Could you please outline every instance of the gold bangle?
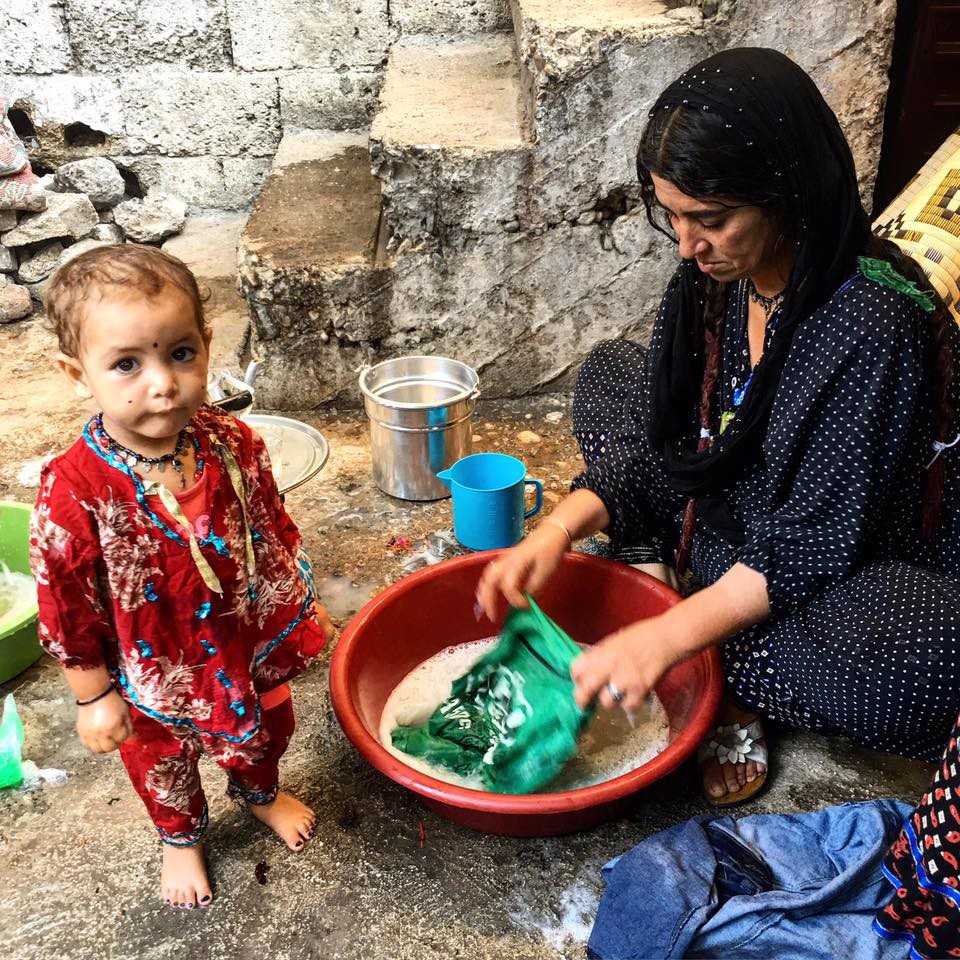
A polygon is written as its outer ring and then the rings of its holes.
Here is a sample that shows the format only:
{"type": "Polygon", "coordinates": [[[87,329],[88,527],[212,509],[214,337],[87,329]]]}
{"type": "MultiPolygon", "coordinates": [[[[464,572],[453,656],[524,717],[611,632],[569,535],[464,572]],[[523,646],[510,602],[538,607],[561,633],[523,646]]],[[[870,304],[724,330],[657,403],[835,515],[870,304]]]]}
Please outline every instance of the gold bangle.
{"type": "Polygon", "coordinates": [[[548,517],[542,521],[542,524],[552,525],[562,530],[566,536],[568,541],[568,549],[572,549],[573,543],[573,538],[568,528],[561,520],[548,517]]]}

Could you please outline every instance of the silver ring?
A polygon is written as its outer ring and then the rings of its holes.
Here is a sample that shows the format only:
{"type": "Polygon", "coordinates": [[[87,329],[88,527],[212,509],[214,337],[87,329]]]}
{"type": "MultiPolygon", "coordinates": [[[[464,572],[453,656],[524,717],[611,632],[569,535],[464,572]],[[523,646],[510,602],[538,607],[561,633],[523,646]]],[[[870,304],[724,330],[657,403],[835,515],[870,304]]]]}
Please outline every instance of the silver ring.
{"type": "Polygon", "coordinates": [[[624,694],[612,681],[608,681],[606,688],[608,693],[613,702],[619,704],[624,698],[624,694]]]}

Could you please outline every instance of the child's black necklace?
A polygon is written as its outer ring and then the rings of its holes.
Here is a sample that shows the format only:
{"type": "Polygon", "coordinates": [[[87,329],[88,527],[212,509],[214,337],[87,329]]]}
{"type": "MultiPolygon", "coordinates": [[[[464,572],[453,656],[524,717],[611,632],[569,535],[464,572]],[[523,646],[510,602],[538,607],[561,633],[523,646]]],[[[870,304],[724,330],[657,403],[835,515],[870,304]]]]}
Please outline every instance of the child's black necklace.
{"type": "Polygon", "coordinates": [[[157,473],[163,473],[168,463],[179,476],[181,488],[185,489],[184,465],[182,455],[186,445],[187,429],[183,429],[179,432],[174,450],[170,453],[155,457],[145,456],[124,446],[114,439],[106,430],[103,424],[103,415],[101,411],[96,418],[96,424],[99,431],[108,442],[108,449],[132,469],[139,464],[144,465],[151,472],[154,468],[157,473]]]}

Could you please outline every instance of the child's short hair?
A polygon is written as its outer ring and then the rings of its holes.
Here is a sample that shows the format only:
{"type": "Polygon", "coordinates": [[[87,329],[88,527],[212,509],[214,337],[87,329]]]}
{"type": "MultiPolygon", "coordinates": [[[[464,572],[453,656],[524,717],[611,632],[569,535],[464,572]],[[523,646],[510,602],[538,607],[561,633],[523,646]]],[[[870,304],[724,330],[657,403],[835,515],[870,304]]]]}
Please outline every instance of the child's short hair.
{"type": "Polygon", "coordinates": [[[67,262],[55,272],[44,291],[44,302],[49,323],[58,338],[60,351],[68,356],[77,357],[79,353],[80,331],[84,315],[84,302],[95,292],[106,293],[105,288],[114,287],[150,298],[158,296],[166,286],[173,286],[185,293],[193,304],[198,325],[202,333],[207,333],[209,328],[204,315],[203,304],[206,297],[201,295],[196,279],[188,267],[179,259],[155,247],[127,243],[101,246],[87,251],[67,262]]]}

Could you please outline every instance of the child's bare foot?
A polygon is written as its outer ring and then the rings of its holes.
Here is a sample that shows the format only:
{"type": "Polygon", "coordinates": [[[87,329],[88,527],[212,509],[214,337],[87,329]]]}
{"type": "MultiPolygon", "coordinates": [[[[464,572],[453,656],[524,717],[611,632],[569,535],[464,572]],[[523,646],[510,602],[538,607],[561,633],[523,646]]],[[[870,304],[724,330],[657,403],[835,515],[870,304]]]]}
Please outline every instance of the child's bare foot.
{"type": "Polygon", "coordinates": [[[312,810],[290,794],[280,791],[272,803],[263,805],[247,804],[251,813],[274,831],[287,845],[291,850],[300,851],[312,836],[316,818],[312,810]]]}
{"type": "Polygon", "coordinates": [[[203,845],[199,843],[189,847],[179,847],[164,843],[163,848],[163,859],[161,873],[161,895],[164,902],[176,908],[189,909],[208,906],[212,900],[212,894],[206,870],[203,845]]]}

